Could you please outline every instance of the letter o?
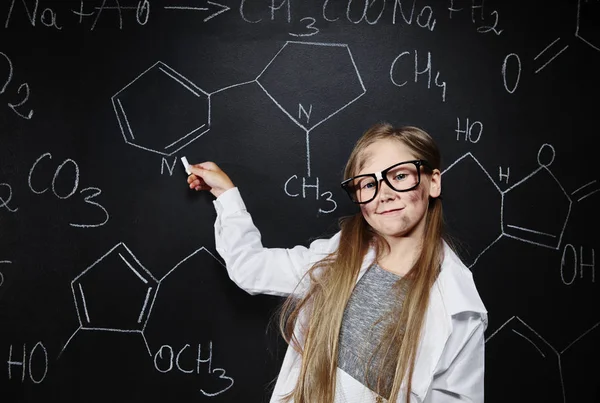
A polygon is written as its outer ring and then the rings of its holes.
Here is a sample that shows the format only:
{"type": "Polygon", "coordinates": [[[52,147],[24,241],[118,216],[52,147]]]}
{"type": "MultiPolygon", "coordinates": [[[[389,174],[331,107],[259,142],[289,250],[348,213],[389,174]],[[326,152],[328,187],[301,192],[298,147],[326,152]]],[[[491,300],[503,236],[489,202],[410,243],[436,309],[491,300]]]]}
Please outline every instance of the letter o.
{"type": "Polygon", "coordinates": [[[67,199],[73,195],[77,191],[79,180],[79,168],[77,164],[74,160],[70,159],[66,159],[62,164],[58,166],[55,172],[52,182],[52,188],[54,195],[60,199],[67,199]],[[75,169],[75,179],[72,190],[65,196],[60,196],[56,191],[55,186],[55,182],[63,168],[69,162],[73,164],[75,169]]]}

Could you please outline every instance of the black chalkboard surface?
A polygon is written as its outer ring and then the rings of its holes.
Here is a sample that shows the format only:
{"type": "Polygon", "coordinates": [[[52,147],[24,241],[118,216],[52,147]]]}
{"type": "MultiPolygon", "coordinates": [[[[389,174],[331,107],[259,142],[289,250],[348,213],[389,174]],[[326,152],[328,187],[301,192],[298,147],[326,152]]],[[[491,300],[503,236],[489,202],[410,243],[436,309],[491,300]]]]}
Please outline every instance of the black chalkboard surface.
{"type": "Polygon", "coordinates": [[[214,247],[212,195],[188,191],[181,159],[217,162],[236,182],[268,247],[290,247],[335,232],[338,218],[356,211],[339,186],[343,166],[355,140],[376,121],[420,126],[432,134],[443,150],[443,197],[449,230],[457,240],[489,312],[486,348],[486,402],[599,402],[600,280],[596,279],[600,189],[596,144],[600,61],[600,1],[399,0],[321,1],[90,0],[83,1],[7,0],[0,5],[0,396],[2,402],[172,402],[267,402],[285,349],[274,319],[282,299],[249,295],[232,284],[214,247]]]}

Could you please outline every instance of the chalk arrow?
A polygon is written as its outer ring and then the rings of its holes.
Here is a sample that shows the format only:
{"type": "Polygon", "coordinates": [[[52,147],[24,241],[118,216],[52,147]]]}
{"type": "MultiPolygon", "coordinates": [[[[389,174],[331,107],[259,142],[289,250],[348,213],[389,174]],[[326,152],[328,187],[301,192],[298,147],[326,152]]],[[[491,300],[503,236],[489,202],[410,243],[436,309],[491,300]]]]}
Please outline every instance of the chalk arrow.
{"type": "MultiPolygon", "coordinates": [[[[229,7],[222,4],[210,1],[207,1],[207,5],[210,6],[214,9],[218,9],[217,11],[211,14],[207,17],[203,19],[204,23],[215,17],[231,9],[229,7]]],[[[164,9],[171,10],[180,10],[203,11],[208,11],[211,9],[208,7],[203,7],[181,6],[165,6],[164,9]]]]}
{"type": "Polygon", "coordinates": [[[215,7],[220,9],[207,17],[203,20],[205,22],[229,10],[231,8],[225,5],[221,4],[215,2],[207,1],[208,4],[215,7]]]}

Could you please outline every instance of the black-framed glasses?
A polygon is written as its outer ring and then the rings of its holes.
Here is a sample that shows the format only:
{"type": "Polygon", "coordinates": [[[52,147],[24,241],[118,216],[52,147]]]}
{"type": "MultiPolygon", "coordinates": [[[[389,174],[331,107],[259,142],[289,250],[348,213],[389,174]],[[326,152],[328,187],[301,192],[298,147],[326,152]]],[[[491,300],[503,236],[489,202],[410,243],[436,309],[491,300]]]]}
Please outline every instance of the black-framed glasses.
{"type": "Polygon", "coordinates": [[[398,163],[391,166],[379,172],[368,174],[361,174],[345,180],[341,184],[342,188],[346,191],[352,202],[359,204],[367,203],[373,200],[377,195],[382,179],[392,189],[397,192],[406,192],[414,189],[420,184],[421,174],[420,166],[431,168],[430,164],[425,160],[412,160],[398,163]]]}

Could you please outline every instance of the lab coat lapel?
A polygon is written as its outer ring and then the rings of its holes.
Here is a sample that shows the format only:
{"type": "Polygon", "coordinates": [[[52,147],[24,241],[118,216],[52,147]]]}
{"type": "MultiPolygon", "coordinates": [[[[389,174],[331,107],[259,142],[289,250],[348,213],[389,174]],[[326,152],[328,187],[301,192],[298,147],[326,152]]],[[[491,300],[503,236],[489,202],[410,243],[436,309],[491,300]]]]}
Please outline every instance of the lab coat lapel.
{"type": "Polygon", "coordinates": [[[442,298],[441,290],[437,281],[432,287],[429,301],[429,305],[425,317],[420,344],[418,349],[412,383],[412,388],[413,392],[423,399],[428,391],[436,367],[442,355],[446,343],[452,331],[452,326],[450,317],[447,313],[442,298]]]}

